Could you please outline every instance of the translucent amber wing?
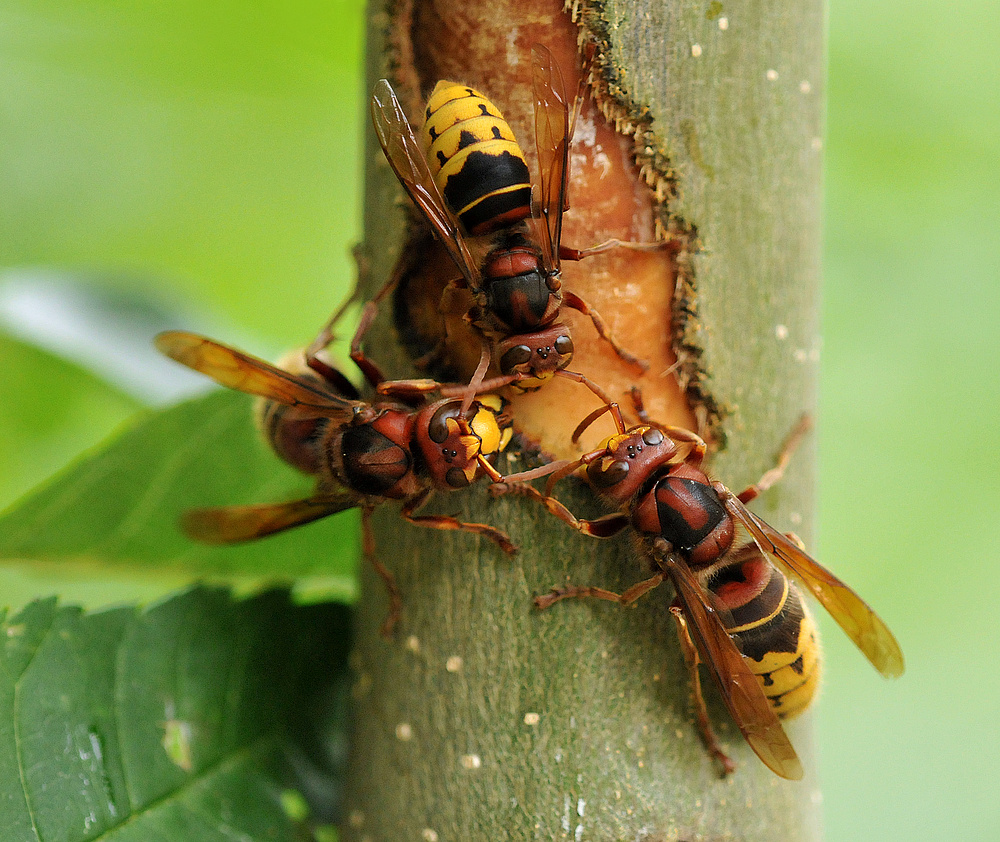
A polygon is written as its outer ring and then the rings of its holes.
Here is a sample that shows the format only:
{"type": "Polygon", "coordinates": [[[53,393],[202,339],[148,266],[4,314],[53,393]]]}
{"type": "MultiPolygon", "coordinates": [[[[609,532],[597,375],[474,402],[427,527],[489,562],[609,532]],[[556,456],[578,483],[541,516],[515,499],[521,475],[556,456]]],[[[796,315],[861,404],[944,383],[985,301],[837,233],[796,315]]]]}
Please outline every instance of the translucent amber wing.
{"type": "Polygon", "coordinates": [[[747,510],[735,497],[729,496],[725,504],[730,513],[747,528],[760,549],[777,561],[780,567],[800,582],[827,610],[879,672],[886,677],[898,677],[904,672],[904,658],[898,643],[890,630],[872,609],[848,586],[809,555],[790,539],[747,510]]]}
{"type": "Polygon", "coordinates": [[[198,541],[211,544],[226,544],[254,540],[305,524],[357,505],[358,498],[354,495],[346,493],[341,496],[305,499],[281,503],[195,509],[185,513],[181,523],[186,534],[198,541]]]}
{"type": "Polygon", "coordinates": [[[762,688],[720,620],[708,603],[706,594],[688,567],[676,555],[670,554],[658,561],[673,581],[689,629],[700,656],[711,672],[734,721],[755,753],[773,771],[781,777],[797,780],[803,777],[802,765],[762,688]]]}
{"type": "Polygon", "coordinates": [[[569,133],[569,111],[560,70],[549,50],[537,43],[532,49],[533,91],[535,102],[535,138],[539,169],[539,199],[538,212],[544,224],[541,240],[544,267],[551,273],[558,273],[562,218],[565,206],[568,175],[569,133]]]}
{"type": "Polygon", "coordinates": [[[346,399],[319,384],[281,369],[253,356],[199,335],[178,331],[159,334],[154,343],[160,351],[178,362],[210,377],[222,385],[246,393],[266,398],[288,406],[301,406],[313,409],[319,414],[349,421],[355,408],[368,406],[362,402],[346,399]]]}
{"type": "Polygon", "coordinates": [[[389,82],[383,78],[375,84],[371,105],[373,123],[383,151],[399,181],[423,214],[471,287],[476,290],[481,286],[480,273],[460,231],[457,221],[447,207],[434,179],[424,154],[389,82]]]}

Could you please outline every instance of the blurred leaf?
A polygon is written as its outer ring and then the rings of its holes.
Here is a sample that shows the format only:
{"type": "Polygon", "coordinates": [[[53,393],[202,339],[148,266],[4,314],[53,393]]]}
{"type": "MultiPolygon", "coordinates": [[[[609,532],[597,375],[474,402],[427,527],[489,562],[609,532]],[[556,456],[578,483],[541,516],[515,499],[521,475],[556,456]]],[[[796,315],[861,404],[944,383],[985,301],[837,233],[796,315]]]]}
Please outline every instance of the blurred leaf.
{"type": "MultiPolygon", "coordinates": [[[[296,736],[316,737],[300,725],[305,711],[313,713],[320,689],[345,684],[349,634],[348,610],[336,605],[294,608],[284,592],[271,592],[238,604],[221,591],[196,589],[143,612],[128,607],[92,614],[56,606],[55,600],[36,602],[2,626],[5,644],[0,675],[0,721],[8,724],[0,737],[0,823],[8,840],[86,840],[110,834],[117,840],[303,840],[302,833],[282,808],[281,786],[296,786],[283,759],[296,736]]],[[[337,752],[326,756],[329,787],[340,787],[337,752]]],[[[343,707],[329,708],[327,728],[343,732],[343,707]]]]}
{"type": "Polygon", "coordinates": [[[139,408],[139,402],[82,369],[0,332],[0,466],[0,507],[4,506],[65,464],[83,449],[94,446],[139,408]]]}
{"type": "MultiPolygon", "coordinates": [[[[177,308],[163,307],[162,296],[141,287],[142,278],[108,289],[106,273],[94,274],[30,266],[0,273],[0,324],[13,335],[69,361],[149,405],[166,405],[208,391],[211,384],[207,379],[177,365],[156,351],[151,340],[158,333],[182,324],[193,327],[201,323],[205,332],[214,332],[205,319],[177,308]]],[[[227,327],[222,333],[234,333],[227,327]]]]}
{"type": "Polygon", "coordinates": [[[221,391],[148,415],[104,449],[77,462],[0,518],[0,557],[100,569],[114,567],[124,573],[163,573],[248,579],[285,580],[312,575],[326,578],[341,598],[352,594],[356,549],[356,519],[346,513],[260,541],[222,548],[191,543],[176,527],[181,512],[193,507],[286,500],[309,495],[312,481],[281,463],[260,439],[251,421],[251,399],[233,392],[221,391]]]}

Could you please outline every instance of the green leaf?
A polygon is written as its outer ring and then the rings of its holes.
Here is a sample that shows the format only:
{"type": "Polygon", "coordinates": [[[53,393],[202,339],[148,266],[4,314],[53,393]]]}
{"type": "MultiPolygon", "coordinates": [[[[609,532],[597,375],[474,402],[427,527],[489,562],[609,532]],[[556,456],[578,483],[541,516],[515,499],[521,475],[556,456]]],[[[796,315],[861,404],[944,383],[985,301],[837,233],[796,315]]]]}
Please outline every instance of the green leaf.
{"type": "MultiPolygon", "coordinates": [[[[58,608],[54,600],[35,602],[2,627],[5,646],[0,667],[0,821],[6,840],[185,839],[302,840],[301,830],[283,808],[282,788],[297,787],[284,756],[322,756],[315,746],[302,743],[322,733],[305,715],[326,710],[324,744],[343,729],[343,705],[317,704],[339,686],[342,700],[349,643],[349,610],[334,604],[294,607],[285,592],[274,591],[237,603],[221,590],[195,589],[143,612],[128,607],[88,615],[75,608],[58,608]]],[[[340,787],[339,754],[322,757],[327,788],[336,793],[340,787]]],[[[321,819],[335,818],[336,800],[330,800],[321,819]]]]}
{"type": "Polygon", "coordinates": [[[62,466],[83,448],[94,446],[139,408],[139,402],[83,369],[0,332],[0,396],[0,465],[0,507],[5,505],[62,466]]]}
{"type": "Polygon", "coordinates": [[[130,573],[204,576],[246,580],[323,577],[329,590],[342,598],[353,595],[357,538],[356,517],[345,513],[259,541],[220,548],[194,543],[181,533],[176,521],[188,508],[256,502],[271,502],[308,496],[312,480],[287,467],[265,446],[253,426],[249,397],[224,390],[146,416],[102,450],[80,460],[0,518],[0,557],[60,565],[60,572],[113,568],[130,573]]]}
{"type": "MultiPolygon", "coordinates": [[[[307,342],[346,293],[355,276],[348,246],[358,239],[363,87],[361,83],[362,5],[350,0],[207,4],[184,0],[166,9],[101,0],[80,4],[15,1],[0,8],[0,110],[4,115],[4,151],[0,163],[0,266],[78,275],[193,315],[170,326],[190,327],[221,320],[220,337],[248,334],[277,349],[307,342]]],[[[85,537],[73,511],[65,522],[51,520],[60,548],[21,534],[18,554],[43,561],[43,570],[8,569],[0,579],[5,604],[55,590],[97,604],[178,583],[184,575],[215,575],[298,575],[304,566],[327,573],[332,546],[339,551],[329,581],[316,583],[323,594],[354,592],[338,568],[351,565],[355,543],[350,514],[263,544],[230,551],[208,551],[183,542],[172,524],[181,506],[167,502],[157,527],[187,559],[168,558],[169,546],[151,555],[133,543],[107,552],[85,537]],[[71,582],[69,561],[86,562],[71,582]]],[[[85,448],[94,446],[133,411],[130,406],[106,422],[102,411],[119,405],[101,386],[80,398],[15,363],[13,379],[35,391],[22,405],[8,388],[6,347],[0,351],[0,511],[85,448]],[[80,419],[69,435],[49,422],[71,409],[80,419]]],[[[273,499],[248,484],[240,501],[273,499]]],[[[234,502],[206,494],[199,506],[234,502]]],[[[275,481],[275,493],[293,486],[275,481]]]]}

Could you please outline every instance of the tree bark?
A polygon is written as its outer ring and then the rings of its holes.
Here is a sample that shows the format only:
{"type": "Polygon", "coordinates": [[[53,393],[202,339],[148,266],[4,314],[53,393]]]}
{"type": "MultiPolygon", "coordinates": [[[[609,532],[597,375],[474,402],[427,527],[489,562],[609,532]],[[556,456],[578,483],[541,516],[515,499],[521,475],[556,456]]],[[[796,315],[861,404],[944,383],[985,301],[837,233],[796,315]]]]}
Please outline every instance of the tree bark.
{"type": "MultiPolygon", "coordinates": [[[[823,14],[819,0],[796,3],[576,3],[570,14],[551,1],[478,4],[414,1],[371,5],[368,90],[377,78],[389,77],[416,125],[424,98],[440,77],[473,85],[498,102],[531,157],[530,46],[538,41],[552,49],[573,91],[578,35],[598,44],[593,101],[578,123],[564,243],[584,247],[607,237],[648,241],[655,232],[680,238],[684,246],[676,260],[663,255],[615,255],[565,267],[564,283],[599,308],[624,345],[654,362],[642,378],[605,348],[586,319],[570,317],[578,353],[572,365],[618,397],[638,381],[654,418],[703,430],[717,445],[711,473],[738,492],[770,466],[784,436],[816,400],[823,14]]],[[[601,541],[578,535],[524,498],[493,499],[482,487],[437,500],[438,510],[505,529],[522,548],[515,560],[468,534],[411,528],[387,505],[374,518],[379,558],[394,572],[404,597],[404,615],[391,643],[377,635],[388,605],[380,582],[365,568],[356,636],[353,734],[345,840],[818,839],[819,823],[809,715],[785,725],[808,771],[803,782],[780,781],[756,759],[709,688],[709,714],[739,769],[725,781],[703,748],[692,720],[688,678],[667,607],[673,594],[664,585],[626,611],[611,603],[569,602],[539,613],[531,598],[567,581],[620,590],[648,575],[627,537],[601,541]]],[[[369,128],[366,158],[365,248],[371,293],[390,275],[414,229],[400,198],[401,192],[369,128]]],[[[550,454],[569,455],[571,429],[596,405],[593,396],[574,383],[556,383],[515,404],[516,423],[550,454]]],[[[810,540],[813,509],[813,446],[807,440],[782,483],[755,505],[768,522],[810,540]]],[[[386,305],[365,346],[393,377],[414,375],[386,305]]],[[[603,512],[581,482],[561,482],[557,495],[582,517],[603,512]]],[[[468,378],[468,360],[452,349],[453,375],[468,378]]],[[[420,306],[407,298],[395,310],[409,316],[420,306]]]]}

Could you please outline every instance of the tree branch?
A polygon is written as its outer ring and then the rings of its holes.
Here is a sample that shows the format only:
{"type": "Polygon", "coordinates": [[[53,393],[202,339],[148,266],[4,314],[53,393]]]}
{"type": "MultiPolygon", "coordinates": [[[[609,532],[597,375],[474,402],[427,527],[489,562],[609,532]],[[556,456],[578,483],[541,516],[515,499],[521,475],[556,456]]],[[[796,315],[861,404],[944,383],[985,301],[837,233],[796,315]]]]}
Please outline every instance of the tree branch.
{"type": "MultiPolygon", "coordinates": [[[[553,49],[572,91],[578,33],[599,43],[597,103],[627,135],[614,133],[594,107],[587,106],[578,126],[564,242],[584,247],[609,236],[643,241],[659,230],[684,241],[676,266],[667,255],[610,254],[565,269],[564,283],[599,309],[623,344],[654,362],[643,378],[603,347],[586,318],[571,319],[578,351],[573,366],[617,397],[638,380],[655,419],[710,431],[725,447],[713,462],[713,473],[737,491],[764,472],[801,411],[814,407],[822,68],[822,8],[820,2],[743,6],[637,3],[580,4],[576,24],[553,3],[501,1],[485,4],[412,2],[373,8],[369,37],[369,83],[388,74],[413,118],[436,79],[449,78],[476,86],[497,100],[529,153],[532,105],[525,58],[536,41],[553,49]],[[679,355],[681,382],[668,370],[679,355]]],[[[628,611],[609,603],[569,602],[539,614],[530,598],[566,581],[623,590],[648,574],[626,537],[601,541],[578,535],[524,498],[493,499],[481,488],[437,502],[442,511],[502,527],[522,546],[514,561],[468,534],[409,528],[388,505],[374,518],[380,558],[393,570],[404,597],[404,615],[392,643],[377,636],[387,606],[381,583],[366,570],[357,628],[355,709],[346,839],[818,839],[814,777],[794,784],[778,779],[755,758],[710,691],[709,712],[739,770],[723,781],[693,727],[688,679],[669,612],[670,588],[657,588],[628,611]]],[[[366,245],[374,289],[393,271],[408,223],[395,179],[370,135],[367,150],[366,245]]],[[[517,424],[552,453],[567,455],[570,431],[596,403],[577,383],[556,383],[516,403],[517,424]]],[[[410,345],[421,341],[420,313],[436,323],[436,293],[450,269],[416,232],[406,253],[416,265],[396,310],[410,316],[403,333],[410,345]]],[[[802,448],[784,481],[756,506],[765,519],[809,538],[812,510],[812,448],[802,448]]],[[[366,344],[393,377],[410,375],[413,366],[393,338],[391,313],[384,312],[366,344]]],[[[571,479],[560,486],[559,497],[581,517],[602,513],[588,491],[571,479]]],[[[786,727],[809,770],[811,734],[807,717],[786,727]]],[[[471,373],[457,338],[449,349],[456,378],[471,373]]]]}

